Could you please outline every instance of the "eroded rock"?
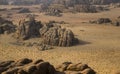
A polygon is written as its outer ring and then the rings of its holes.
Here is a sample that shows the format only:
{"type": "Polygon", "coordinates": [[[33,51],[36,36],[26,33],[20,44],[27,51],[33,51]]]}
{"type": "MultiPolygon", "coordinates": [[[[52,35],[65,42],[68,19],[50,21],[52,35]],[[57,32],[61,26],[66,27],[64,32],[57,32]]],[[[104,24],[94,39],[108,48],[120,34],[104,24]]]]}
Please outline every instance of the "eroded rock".
{"type": "Polygon", "coordinates": [[[30,17],[28,21],[22,20],[19,22],[19,24],[16,34],[16,38],[24,40],[34,37],[39,37],[40,35],[39,30],[42,26],[41,22],[36,21],[33,17],[30,17]]]}
{"type": "Polygon", "coordinates": [[[0,34],[6,34],[4,33],[8,34],[12,33],[16,31],[15,27],[16,29],[16,27],[13,23],[13,22],[5,19],[1,17],[0,18],[0,34]]]}
{"type": "Polygon", "coordinates": [[[26,58],[21,59],[16,61],[4,61],[0,63],[0,74],[96,74],[96,72],[86,64],[79,63],[75,64],[74,64],[70,62],[65,62],[58,66],[59,67],[53,68],[55,67],[48,62],[45,62],[41,59],[36,60],[34,61],[30,59],[26,58]]]}
{"type": "Polygon", "coordinates": [[[75,44],[77,44],[78,41],[74,36],[73,32],[69,29],[61,28],[61,26],[53,25],[49,26],[51,25],[47,26],[44,26],[44,27],[40,29],[40,34],[42,35],[43,39],[43,43],[48,45],[57,46],[61,46],[66,47],[67,46],[71,46],[75,44]]]}

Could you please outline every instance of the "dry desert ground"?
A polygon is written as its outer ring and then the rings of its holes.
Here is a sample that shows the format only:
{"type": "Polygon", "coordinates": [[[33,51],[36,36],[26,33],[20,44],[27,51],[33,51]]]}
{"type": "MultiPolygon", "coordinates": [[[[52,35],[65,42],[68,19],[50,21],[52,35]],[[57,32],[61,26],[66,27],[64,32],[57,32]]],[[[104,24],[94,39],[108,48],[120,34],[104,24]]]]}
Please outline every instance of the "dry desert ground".
{"type": "MultiPolygon", "coordinates": [[[[43,51],[39,51],[36,47],[30,47],[20,46],[9,44],[12,42],[16,41],[15,39],[8,35],[0,35],[0,61],[7,60],[14,60],[22,58],[40,59],[42,59],[51,63],[55,66],[62,63],[62,62],[69,61],[76,63],[81,62],[89,64],[89,66],[93,68],[97,73],[98,74],[113,74],[118,71],[120,71],[120,27],[118,27],[110,25],[104,25],[92,24],[86,23],[90,20],[93,20],[102,17],[107,17],[113,19],[118,18],[116,17],[120,16],[120,8],[115,8],[108,11],[97,13],[78,13],[74,14],[70,13],[63,13],[63,16],[61,17],[48,16],[44,15],[35,9],[38,6],[28,6],[27,7],[32,9],[30,10],[35,10],[31,13],[33,14],[33,13],[37,15],[36,19],[41,21],[44,22],[51,20],[60,21],[64,21],[68,23],[69,24],[61,24],[62,26],[70,29],[75,33],[75,37],[79,39],[80,41],[81,42],[77,45],[70,47],[54,47],[54,49],[50,50],[43,51]]],[[[0,15],[4,16],[5,18],[7,14],[11,13],[11,18],[6,18],[12,20],[17,25],[19,20],[24,18],[25,17],[23,16],[27,14],[21,14],[14,12],[16,11],[11,11],[3,12],[5,11],[0,11],[0,15]]],[[[0,8],[7,8],[9,9],[15,7],[19,7],[17,6],[0,6],[0,8]]],[[[30,41],[41,41],[41,39],[40,38],[37,38],[33,39],[28,40],[30,41]]]]}

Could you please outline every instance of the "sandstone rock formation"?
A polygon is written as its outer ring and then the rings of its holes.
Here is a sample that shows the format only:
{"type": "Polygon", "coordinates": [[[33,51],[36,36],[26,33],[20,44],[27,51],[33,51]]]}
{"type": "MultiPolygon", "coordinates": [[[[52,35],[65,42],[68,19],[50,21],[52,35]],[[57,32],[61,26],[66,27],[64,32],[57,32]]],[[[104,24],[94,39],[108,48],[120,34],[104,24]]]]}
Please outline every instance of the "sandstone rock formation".
{"type": "Polygon", "coordinates": [[[40,34],[42,35],[43,39],[43,43],[54,46],[64,46],[62,47],[69,46],[73,46],[71,45],[77,44],[78,41],[74,36],[73,32],[69,29],[61,28],[61,26],[52,25],[48,24],[50,25],[47,25],[40,29],[40,34]]]}
{"type": "Polygon", "coordinates": [[[44,61],[40,59],[35,61],[32,60],[27,58],[25,58],[15,61],[11,60],[13,61],[6,61],[0,62],[0,74],[95,74],[97,73],[86,64],[79,63],[77,64],[73,64],[70,62],[65,62],[57,67],[58,68],[53,68],[55,67],[48,62],[44,62],[44,61]]]}
{"type": "Polygon", "coordinates": [[[66,62],[62,63],[62,64],[57,66],[56,69],[56,70],[61,72],[65,72],[65,74],[96,74],[96,72],[90,68],[87,64],[84,64],[80,63],[74,64],[70,62],[66,62]]]}
{"type": "Polygon", "coordinates": [[[29,18],[29,20],[27,21],[24,20],[19,22],[19,25],[15,34],[16,34],[16,38],[23,40],[24,40],[35,37],[39,37],[43,38],[43,44],[45,44],[55,46],[65,46],[63,47],[67,46],[71,46],[74,45],[78,43],[78,39],[75,38],[73,32],[69,29],[65,29],[60,27],[62,26],[59,26],[55,24],[54,24],[51,22],[44,24],[44,27],[42,23],[41,25],[41,22],[37,22],[34,18],[29,18]]]}
{"type": "Polygon", "coordinates": [[[42,26],[41,22],[36,21],[34,18],[35,17],[29,17],[29,20],[28,21],[22,20],[19,22],[19,25],[16,33],[16,37],[19,39],[25,40],[33,37],[39,37],[40,35],[39,30],[42,26]]]}
{"type": "Polygon", "coordinates": [[[70,62],[65,62],[61,64],[62,65],[57,66],[56,70],[63,72],[65,72],[65,74],[96,74],[96,72],[90,68],[87,64],[84,64],[80,63],[74,64],[70,62]]]}
{"type": "Polygon", "coordinates": [[[25,59],[21,59],[17,61],[8,61],[0,62],[0,74],[55,74],[55,72],[56,72],[54,67],[48,62],[44,62],[43,60],[39,60],[33,61],[31,59],[23,58],[25,59]]]}
{"type": "Polygon", "coordinates": [[[5,33],[9,34],[15,32],[15,29],[16,27],[17,26],[13,25],[12,21],[5,20],[4,18],[0,17],[0,34],[4,34],[5,33]]]}

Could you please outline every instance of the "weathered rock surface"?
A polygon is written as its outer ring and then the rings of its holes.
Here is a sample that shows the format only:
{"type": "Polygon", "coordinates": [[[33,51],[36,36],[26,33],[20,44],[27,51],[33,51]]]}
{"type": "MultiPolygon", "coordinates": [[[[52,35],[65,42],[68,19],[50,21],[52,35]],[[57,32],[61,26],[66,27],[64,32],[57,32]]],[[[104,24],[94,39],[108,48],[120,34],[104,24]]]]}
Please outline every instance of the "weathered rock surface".
{"type": "Polygon", "coordinates": [[[87,64],[84,64],[80,63],[74,64],[70,62],[65,62],[61,65],[57,66],[56,70],[60,71],[61,72],[65,72],[65,74],[96,74],[96,72],[90,68],[87,64]]]}
{"type": "Polygon", "coordinates": [[[78,39],[75,38],[73,32],[69,29],[65,29],[60,27],[62,26],[59,26],[55,24],[54,24],[51,22],[47,23],[43,26],[44,25],[40,23],[42,22],[37,22],[34,18],[30,18],[30,20],[26,21],[24,20],[19,22],[19,24],[15,37],[19,39],[24,40],[35,37],[41,37],[43,40],[43,44],[47,44],[46,45],[42,45],[41,48],[43,50],[47,50],[49,48],[48,45],[57,46],[63,46],[65,47],[74,45],[78,43],[78,39]]]}
{"type": "Polygon", "coordinates": [[[76,5],[74,6],[74,10],[78,12],[84,12],[93,13],[97,12],[97,10],[95,6],[84,4],[80,4],[82,5],[76,5]]]}
{"type": "Polygon", "coordinates": [[[45,62],[41,59],[34,61],[30,59],[26,58],[22,58],[24,59],[21,59],[17,61],[8,61],[0,62],[0,74],[95,74],[97,73],[86,64],[79,63],[77,64],[73,64],[70,62],[64,62],[64,63],[60,65],[55,69],[53,65],[52,66],[49,62],[45,62]]]}
{"type": "Polygon", "coordinates": [[[16,37],[19,39],[25,40],[33,37],[39,37],[40,35],[39,30],[42,26],[41,22],[36,21],[33,17],[30,17],[28,21],[23,20],[19,22],[19,25],[16,33],[16,37]]]}
{"type": "Polygon", "coordinates": [[[9,21],[1,17],[0,18],[0,34],[4,34],[5,33],[9,34],[15,32],[15,30],[16,26],[11,22],[13,21],[9,21]]]}
{"type": "Polygon", "coordinates": [[[49,24],[44,26],[44,27],[40,29],[40,33],[42,36],[44,45],[45,44],[55,46],[61,46],[66,47],[67,46],[71,46],[78,43],[78,41],[74,36],[73,32],[69,29],[61,28],[61,26],[53,25],[49,23],[49,24]]]}
{"type": "Polygon", "coordinates": [[[0,73],[3,74],[55,74],[55,72],[56,72],[54,67],[48,62],[44,62],[43,60],[39,60],[33,61],[31,59],[23,58],[25,59],[21,59],[17,61],[9,61],[1,62],[0,65],[0,73]]]}

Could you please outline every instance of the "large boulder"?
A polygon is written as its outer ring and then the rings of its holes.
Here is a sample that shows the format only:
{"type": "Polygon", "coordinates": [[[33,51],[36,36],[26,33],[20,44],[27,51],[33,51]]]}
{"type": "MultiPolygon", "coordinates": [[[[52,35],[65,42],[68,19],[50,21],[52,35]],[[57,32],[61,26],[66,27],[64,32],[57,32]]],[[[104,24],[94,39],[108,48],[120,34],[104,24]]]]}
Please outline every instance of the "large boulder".
{"type": "Polygon", "coordinates": [[[34,37],[39,37],[40,35],[39,30],[42,26],[41,22],[37,21],[32,17],[30,17],[27,21],[25,20],[21,20],[19,23],[19,25],[17,29],[16,36],[18,39],[26,40],[27,39],[34,37]]]}
{"type": "Polygon", "coordinates": [[[12,33],[16,31],[15,29],[16,27],[12,22],[12,21],[7,20],[1,17],[0,18],[0,34],[8,33],[8,34],[12,33]]]}
{"type": "Polygon", "coordinates": [[[61,28],[61,26],[56,26],[52,25],[54,26],[51,25],[51,27],[46,26],[40,29],[40,34],[42,35],[43,39],[43,43],[48,45],[57,46],[63,46],[61,47],[71,46],[77,43],[78,41],[74,36],[73,32],[69,29],[61,28]]]}

